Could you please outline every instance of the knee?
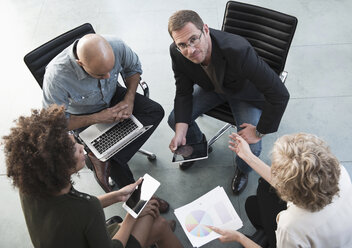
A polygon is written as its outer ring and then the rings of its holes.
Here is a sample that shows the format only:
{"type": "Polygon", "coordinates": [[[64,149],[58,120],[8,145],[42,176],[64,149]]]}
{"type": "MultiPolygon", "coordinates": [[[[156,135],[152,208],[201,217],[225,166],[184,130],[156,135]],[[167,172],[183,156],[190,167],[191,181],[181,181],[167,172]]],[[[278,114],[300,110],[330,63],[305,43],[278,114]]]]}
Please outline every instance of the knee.
{"type": "Polygon", "coordinates": [[[162,106],[158,103],[156,103],[155,109],[156,115],[158,119],[159,122],[162,120],[165,114],[165,112],[162,106]]]}
{"type": "Polygon", "coordinates": [[[169,125],[171,129],[175,130],[175,120],[174,111],[171,111],[170,115],[169,113],[168,121],[168,125],[169,125]]]}
{"type": "Polygon", "coordinates": [[[150,120],[150,123],[147,125],[152,124],[156,126],[160,123],[163,118],[165,114],[163,107],[158,103],[149,99],[148,98],[148,102],[145,103],[145,106],[143,106],[143,110],[139,110],[140,115],[146,116],[146,118],[150,120]]]}
{"type": "Polygon", "coordinates": [[[248,197],[245,202],[245,209],[247,216],[251,216],[253,211],[253,210],[258,211],[259,207],[258,208],[257,197],[258,196],[252,195],[248,197]]]}
{"type": "Polygon", "coordinates": [[[168,221],[166,219],[160,216],[159,216],[155,219],[154,226],[154,227],[157,232],[157,233],[161,233],[169,230],[170,229],[171,231],[168,221]]]}
{"type": "Polygon", "coordinates": [[[257,156],[259,156],[261,152],[262,148],[262,144],[261,139],[260,141],[254,144],[250,144],[250,148],[253,154],[257,156]]]}

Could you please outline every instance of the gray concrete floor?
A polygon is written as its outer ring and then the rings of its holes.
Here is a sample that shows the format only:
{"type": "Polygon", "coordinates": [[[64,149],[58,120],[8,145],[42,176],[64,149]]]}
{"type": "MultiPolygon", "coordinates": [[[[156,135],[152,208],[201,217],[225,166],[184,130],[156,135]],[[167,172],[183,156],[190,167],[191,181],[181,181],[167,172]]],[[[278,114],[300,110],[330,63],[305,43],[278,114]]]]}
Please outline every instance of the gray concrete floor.
{"type": "MultiPolygon", "coordinates": [[[[7,134],[14,120],[21,114],[28,114],[32,108],[41,108],[41,91],[23,62],[23,56],[31,50],[50,39],[74,27],[89,21],[98,33],[118,35],[137,52],[142,62],[144,71],[143,78],[148,82],[151,89],[151,98],[161,103],[167,114],[172,109],[174,92],[174,82],[168,50],[171,40],[167,32],[167,19],[175,11],[181,9],[191,9],[197,11],[209,26],[220,29],[226,0],[185,1],[153,0],[148,1],[136,0],[123,1],[109,0],[96,1],[92,0],[2,0],[0,4],[0,19],[2,34],[0,67],[2,78],[0,94],[0,111],[1,115],[0,136],[7,134]]],[[[351,84],[352,72],[352,37],[351,18],[352,0],[291,0],[287,1],[275,0],[252,0],[247,2],[293,15],[297,17],[299,22],[286,65],[289,76],[286,83],[291,95],[291,99],[281,123],[279,131],[264,138],[261,158],[268,163],[270,150],[275,139],[284,134],[298,132],[306,132],[313,133],[325,139],[330,145],[332,150],[352,175],[352,144],[350,124],[352,117],[352,88],[351,84]]],[[[165,119],[144,147],[155,152],[158,160],[150,162],[143,156],[137,153],[131,161],[130,166],[136,178],[148,172],[162,183],[157,195],[168,200],[171,204],[172,210],[164,217],[175,218],[173,210],[197,198],[218,185],[223,186],[244,224],[242,231],[250,235],[254,230],[250,224],[244,210],[244,202],[247,196],[255,192],[258,175],[252,171],[247,189],[239,196],[232,196],[229,185],[234,169],[234,155],[227,148],[227,137],[223,137],[214,144],[214,150],[209,159],[198,163],[186,172],[179,170],[177,165],[172,164],[168,144],[172,136],[165,119]]],[[[17,192],[11,185],[6,175],[3,153],[1,149],[0,156],[0,247],[32,247],[21,209],[17,192]]],[[[77,189],[96,195],[104,193],[95,181],[91,171],[85,168],[75,180],[77,189]]],[[[205,116],[199,119],[199,124],[209,138],[223,123],[205,116]]],[[[125,214],[120,203],[105,209],[106,217],[125,214]]],[[[176,233],[185,247],[192,247],[178,224],[176,233]]],[[[203,247],[238,247],[238,244],[221,244],[216,240],[203,247]]]]}

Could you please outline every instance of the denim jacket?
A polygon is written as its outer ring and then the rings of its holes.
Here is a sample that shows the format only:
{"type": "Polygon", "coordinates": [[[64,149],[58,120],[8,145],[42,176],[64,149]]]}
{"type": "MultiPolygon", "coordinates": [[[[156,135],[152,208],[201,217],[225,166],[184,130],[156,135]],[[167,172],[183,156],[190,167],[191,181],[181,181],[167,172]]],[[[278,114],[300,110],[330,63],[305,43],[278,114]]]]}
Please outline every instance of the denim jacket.
{"type": "Polygon", "coordinates": [[[137,73],[142,74],[141,64],[138,57],[123,41],[112,36],[103,36],[111,44],[115,57],[115,64],[110,74],[110,78],[106,79],[97,79],[90,76],[77,64],[73,51],[73,44],[68,47],[58,55],[47,65],[43,85],[43,108],[47,107],[52,104],[64,105],[66,110],[66,116],[69,117],[71,113],[76,115],[83,114],[88,114],[97,112],[109,106],[111,100],[115,93],[118,82],[118,75],[121,74],[125,79],[137,73]]]}

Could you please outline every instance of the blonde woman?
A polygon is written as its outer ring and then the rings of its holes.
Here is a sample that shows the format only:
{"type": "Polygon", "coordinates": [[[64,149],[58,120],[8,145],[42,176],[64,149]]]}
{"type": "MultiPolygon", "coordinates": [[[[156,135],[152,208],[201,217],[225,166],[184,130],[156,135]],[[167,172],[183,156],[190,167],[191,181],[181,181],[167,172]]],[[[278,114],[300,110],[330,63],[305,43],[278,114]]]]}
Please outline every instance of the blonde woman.
{"type": "MultiPolygon", "coordinates": [[[[279,197],[287,203],[287,209],[277,214],[276,247],[352,247],[352,190],[350,177],[345,169],[331,152],[327,144],[322,140],[314,135],[302,133],[283,136],[275,142],[272,153],[272,163],[271,168],[253,154],[245,140],[234,132],[230,136],[231,140],[229,148],[235,152],[268,182],[276,190],[279,197]]],[[[259,246],[242,234],[236,231],[222,230],[214,227],[213,230],[223,235],[219,240],[225,242],[236,241],[247,247],[257,247],[259,246]]],[[[257,212],[263,214],[260,208],[257,212]]]]}

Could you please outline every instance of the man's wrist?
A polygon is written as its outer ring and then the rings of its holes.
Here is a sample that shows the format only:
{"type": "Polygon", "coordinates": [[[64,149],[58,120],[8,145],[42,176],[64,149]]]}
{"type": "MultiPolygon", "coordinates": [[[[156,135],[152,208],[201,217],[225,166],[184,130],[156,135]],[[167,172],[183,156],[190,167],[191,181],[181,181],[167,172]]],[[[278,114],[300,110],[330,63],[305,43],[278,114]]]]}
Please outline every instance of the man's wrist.
{"type": "Polygon", "coordinates": [[[90,118],[90,122],[89,126],[90,125],[94,124],[99,123],[100,120],[99,115],[99,113],[102,111],[95,113],[94,113],[89,116],[90,118]]]}
{"type": "Polygon", "coordinates": [[[266,135],[261,133],[257,130],[256,129],[255,134],[257,138],[261,138],[265,136],[266,135]]]}
{"type": "Polygon", "coordinates": [[[135,96],[135,92],[127,92],[124,98],[124,100],[128,105],[132,105],[134,104],[135,96]]]}

